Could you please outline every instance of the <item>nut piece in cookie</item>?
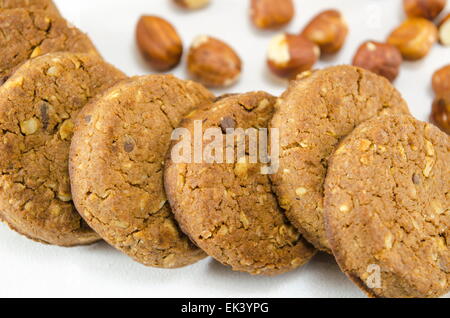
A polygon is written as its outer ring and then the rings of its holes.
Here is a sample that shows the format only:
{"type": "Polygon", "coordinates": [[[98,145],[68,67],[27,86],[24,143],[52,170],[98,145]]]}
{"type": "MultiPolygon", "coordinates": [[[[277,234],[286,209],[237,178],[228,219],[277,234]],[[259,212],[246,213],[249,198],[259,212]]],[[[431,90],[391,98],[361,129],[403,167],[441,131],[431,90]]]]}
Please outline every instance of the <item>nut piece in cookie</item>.
{"type": "Polygon", "coordinates": [[[275,97],[263,92],[253,92],[223,98],[216,102],[201,108],[184,120],[181,127],[192,133],[202,131],[205,135],[202,141],[201,147],[192,140],[188,143],[193,150],[204,149],[205,157],[198,162],[175,162],[172,154],[178,147],[178,142],[173,143],[165,164],[165,187],[169,201],[180,226],[198,246],[215,259],[237,271],[242,271],[257,275],[277,275],[294,269],[304,264],[314,255],[315,251],[301,236],[285,217],[277,202],[276,197],[272,190],[270,180],[267,174],[262,174],[267,165],[260,160],[252,161],[252,141],[245,142],[243,147],[239,141],[249,140],[250,136],[261,137],[267,127],[274,110],[275,97]],[[215,135],[213,140],[205,136],[215,135]],[[245,148],[241,154],[239,148],[245,148]],[[213,155],[214,160],[208,160],[213,155]]]}
{"type": "Polygon", "coordinates": [[[96,95],[101,93],[117,82],[125,78],[124,74],[105,62],[100,58],[92,54],[52,53],[28,61],[20,66],[8,81],[0,87],[0,154],[0,197],[0,218],[16,231],[34,240],[50,244],[69,246],[88,244],[100,239],[98,235],[87,226],[75,209],[72,199],[67,168],[71,138],[74,127],[74,120],[81,108],[96,95]]]}
{"type": "Polygon", "coordinates": [[[417,120],[407,115],[384,115],[365,122],[355,129],[341,144],[330,160],[325,186],[325,224],[332,250],[340,267],[355,283],[371,296],[380,297],[437,297],[449,292],[450,274],[450,248],[449,244],[450,228],[450,172],[447,165],[450,160],[450,138],[434,126],[417,120]]]}
{"type": "Polygon", "coordinates": [[[168,75],[152,75],[132,78],[113,87],[100,98],[86,107],[78,117],[71,148],[69,168],[74,202],[79,212],[93,229],[108,243],[144,265],[162,268],[177,268],[194,263],[207,256],[188,239],[180,230],[170,209],[163,186],[162,172],[165,156],[169,147],[173,128],[178,126],[183,117],[198,106],[212,101],[215,97],[200,84],[188,81],[184,81],[168,75]]]}

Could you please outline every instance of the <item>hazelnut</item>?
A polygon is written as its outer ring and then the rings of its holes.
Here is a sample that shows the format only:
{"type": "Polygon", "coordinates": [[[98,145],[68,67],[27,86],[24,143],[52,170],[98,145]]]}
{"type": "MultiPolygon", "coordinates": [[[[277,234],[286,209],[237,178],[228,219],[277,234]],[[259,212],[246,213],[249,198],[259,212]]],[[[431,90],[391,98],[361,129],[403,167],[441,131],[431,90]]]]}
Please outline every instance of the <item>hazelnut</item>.
{"type": "Polygon", "coordinates": [[[210,3],[210,0],[172,0],[175,2],[174,3],[183,8],[193,10],[202,8],[206,6],[210,3]]]}
{"type": "Polygon", "coordinates": [[[61,125],[59,129],[60,136],[62,140],[68,140],[72,137],[74,128],[75,127],[73,121],[69,119],[67,120],[65,120],[61,125]]]}
{"type": "Polygon", "coordinates": [[[358,48],[353,60],[353,65],[366,69],[374,73],[385,77],[391,81],[395,80],[399,73],[400,66],[403,60],[401,54],[397,48],[389,44],[372,41],[367,41],[358,48]]]}
{"type": "Polygon", "coordinates": [[[301,34],[319,46],[322,53],[326,54],[330,54],[338,52],[344,44],[348,34],[348,27],[346,22],[340,12],[336,10],[327,10],[314,17],[304,29],[301,34]]]}
{"type": "Polygon", "coordinates": [[[276,36],[271,40],[268,51],[268,57],[267,62],[269,67],[273,73],[282,78],[293,79],[299,74],[303,72],[311,69],[320,57],[320,50],[318,46],[303,36],[285,33],[276,36]]]}
{"type": "Polygon", "coordinates": [[[437,28],[433,23],[423,18],[410,18],[406,20],[389,35],[387,42],[392,45],[396,46],[400,51],[404,58],[410,60],[417,60],[426,56],[429,52],[433,45],[437,40],[437,28]]]}
{"type": "Polygon", "coordinates": [[[440,43],[446,46],[450,46],[450,14],[446,15],[439,24],[439,37],[440,43]]]}
{"type": "Polygon", "coordinates": [[[434,73],[432,79],[432,86],[434,91],[437,96],[442,96],[446,94],[450,94],[450,64],[441,68],[434,73]]]}
{"type": "Polygon", "coordinates": [[[450,93],[443,96],[437,97],[433,103],[432,108],[432,112],[430,118],[431,122],[438,126],[442,130],[448,134],[450,134],[450,93]]]}
{"type": "Polygon", "coordinates": [[[191,75],[197,80],[206,86],[211,87],[222,87],[229,86],[237,81],[241,73],[242,64],[239,56],[229,45],[215,38],[203,35],[196,38],[191,46],[187,60],[187,68],[191,75]]]}
{"type": "Polygon", "coordinates": [[[136,36],[137,44],[144,57],[155,70],[160,71],[166,71],[178,65],[181,59],[183,49],[181,40],[175,28],[166,20],[155,16],[142,16],[139,20],[136,29],[136,36]]]}
{"type": "Polygon", "coordinates": [[[24,121],[20,123],[20,128],[21,132],[25,135],[31,135],[37,132],[37,131],[39,127],[39,122],[37,118],[33,117],[33,118],[24,121]]]}
{"type": "Polygon", "coordinates": [[[408,17],[420,17],[425,18],[431,20],[435,19],[446,6],[446,0],[403,0],[403,4],[405,12],[408,17]]]}
{"type": "Polygon", "coordinates": [[[269,29],[278,28],[287,24],[291,21],[294,15],[295,11],[294,5],[292,0],[251,0],[251,18],[255,26],[262,29],[269,29]]]}

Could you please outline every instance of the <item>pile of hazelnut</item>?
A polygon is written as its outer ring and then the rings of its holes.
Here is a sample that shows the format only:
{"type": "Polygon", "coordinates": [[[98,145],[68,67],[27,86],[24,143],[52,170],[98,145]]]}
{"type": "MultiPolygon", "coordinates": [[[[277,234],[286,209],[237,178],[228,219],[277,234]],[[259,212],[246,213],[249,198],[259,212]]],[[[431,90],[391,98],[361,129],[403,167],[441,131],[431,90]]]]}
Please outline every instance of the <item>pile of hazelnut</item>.
{"type": "MultiPolygon", "coordinates": [[[[433,45],[439,41],[442,45],[450,46],[450,12],[436,24],[432,23],[445,8],[447,0],[402,0],[406,17],[405,21],[392,31],[385,42],[367,41],[361,44],[355,54],[352,64],[367,69],[392,81],[397,78],[403,60],[418,60],[427,56],[433,45]]],[[[277,34],[270,42],[267,57],[268,68],[278,77],[290,80],[295,78],[298,74],[312,69],[321,56],[337,53],[344,45],[349,31],[346,21],[339,11],[331,9],[318,14],[298,34],[286,33],[277,34]]],[[[242,61],[234,49],[226,43],[214,37],[203,35],[196,38],[191,45],[187,57],[187,69],[192,78],[208,87],[224,87],[232,85],[239,79],[242,69],[242,61]]],[[[137,43],[142,53],[151,66],[157,71],[168,71],[180,63],[183,51],[182,41],[175,28],[165,19],[155,16],[142,16],[138,22],[136,31],[137,43]]],[[[288,24],[295,17],[295,8],[293,0],[250,0],[250,16],[253,23],[258,29],[278,29],[288,24]]],[[[437,71],[433,77],[433,87],[436,95],[430,119],[445,132],[450,133],[450,65],[437,71]]],[[[207,6],[211,0],[172,0],[176,5],[189,10],[199,9],[207,6]]]]}

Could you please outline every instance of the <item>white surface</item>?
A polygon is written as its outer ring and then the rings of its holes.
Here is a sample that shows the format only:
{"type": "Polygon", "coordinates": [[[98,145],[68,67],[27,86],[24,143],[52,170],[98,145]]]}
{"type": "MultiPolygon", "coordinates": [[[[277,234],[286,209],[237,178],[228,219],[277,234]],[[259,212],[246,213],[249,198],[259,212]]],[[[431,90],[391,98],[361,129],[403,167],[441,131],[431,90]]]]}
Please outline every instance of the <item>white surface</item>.
{"type": "MultiPolygon", "coordinates": [[[[255,277],[242,273],[232,272],[211,259],[207,259],[193,266],[177,270],[163,270],[148,268],[136,263],[102,242],[93,246],[68,249],[37,244],[11,231],[4,225],[0,225],[0,297],[24,296],[59,297],[284,297],[363,297],[362,293],[340,273],[331,256],[319,255],[310,263],[295,271],[275,278],[255,277]]],[[[131,75],[151,73],[136,51],[134,39],[134,26],[140,14],[158,14],[170,20],[178,29],[187,47],[195,36],[205,33],[221,38],[236,48],[244,62],[244,71],[240,83],[230,89],[218,92],[240,92],[262,89],[274,94],[280,94],[286,86],[269,76],[265,64],[265,57],[268,40],[276,33],[256,31],[248,20],[248,0],[212,0],[213,4],[205,10],[187,13],[174,7],[169,0],[55,0],[64,16],[91,36],[105,59],[131,75]]],[[[383,40],[403,18],[400,0],[297,0],[297,16],[287,30],[297,32],[313,15],[326,8],[335,7],[342,11],[349,22],[351,31],[345,48],[336,56],[320,63],[318,67],[336,64],[350,63],[354,52],[361,42],[368,39],[383,40]]],[[[432,73],[439,67],[450,62],[450,49],[436,45],[429,56],[422,61],[404,64],[396,85],[410,104],[413,114],[420,119],[426,120],[429,114],[432,97],[430,82],[432,73]]],[[[184,63],[173,72],[180,77],[185,77],[184,63]]]]}

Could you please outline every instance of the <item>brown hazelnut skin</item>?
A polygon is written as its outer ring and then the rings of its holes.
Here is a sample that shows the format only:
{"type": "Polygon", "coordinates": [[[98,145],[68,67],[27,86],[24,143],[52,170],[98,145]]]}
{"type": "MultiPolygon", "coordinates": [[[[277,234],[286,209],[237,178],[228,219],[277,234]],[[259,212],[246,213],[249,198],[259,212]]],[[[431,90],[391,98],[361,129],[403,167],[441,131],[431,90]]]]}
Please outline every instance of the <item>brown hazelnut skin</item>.
{"type": "Polygon", "coordinates": [[[292,0],[251,0],[251,9],[250,7],[251,17],[252,21],[255,26],[261,29],[274,29],[279,28],[287,24],[291,21],[294,16],[295,12],[294,4],[292,0]]]}
{"type": "Polygon", "coordinates": [[[232,85],[239,79],[242,68],[242,63],[240,57],[229,45],[222,41],[215,38],[203,35],[196,38],[190,48],[187,59],[187,68],[192,77],[207,87],[226,87],[232,85]]]}
{"type": "Polygon", "coordinates": [[[366,41],[358,49],[353,59],[353,65],[370,71],[374,73],[385,77],[391,82],[395,80],[398,76],[403,59],[401,54],[396,47],[386,43],[371,41],[366,41]]]}
{"type": "Polygon", "coordinates": [[[437,41],[438,33],[436,26],[431,22],[423,18],[409,18],[402,23],[402,24],[392,31],[387,40],[387,43],[397,47],[401,53],[404,59],[411,60],[417,60],[425,57],[429,52],[436,41],[437,41]]]}
{"type": "Polygon", "coordinates": [[[426,19],[431,20],[435,19],[442,11],[446,5],[447,0],[403,0],[403,5],[405,13],[409,17],[421,17],[426,19]]]}
{"type": "Polygon", "coordinates": [[[450,94],[450,64],[445,66],[444,66],[439,69],[435,72],[434,71],[433,77],[431,81],[433,88],[434,93],[438,96],[442,96],[446,94],[450,94]]]}
{"type": "Polygon", "coordinates": [[[318,46],[303,36],[285,33],[278,35],[272,39],[269,48],[267,62],[270,70],[279,77],[287,79],[295,79],[297,75],[302,73],[311,69],[320,57],[320,50],[318,46]]]}
{"type": "Polygon", "coordinates": [[[316,44],[320,47],[321,53],[326,54],[332,54],[338,52],[343,47],[349,31],[348,26],[341,13],[336,10],[326,10],[314,17],[308,24],[301,33],[305,37],[316,44]]]}
{"type": "Polygon", "coordinates": [[[432,112],[429,120],[443,131],[450,135],[450,92],[442,96],[438,96],[434,101],[432,107],[432,112]]]}
{"type": "Polygon", "coordinates": [[[154,70],[159,71],[167,71],[173,68],[179,64],[183,51],[183,47],[181,39],[176,30],[167,20],[156,16],[142,16],[139,20],[136,27],[136,41],[139,49],[145,59],[154,70]]]}

